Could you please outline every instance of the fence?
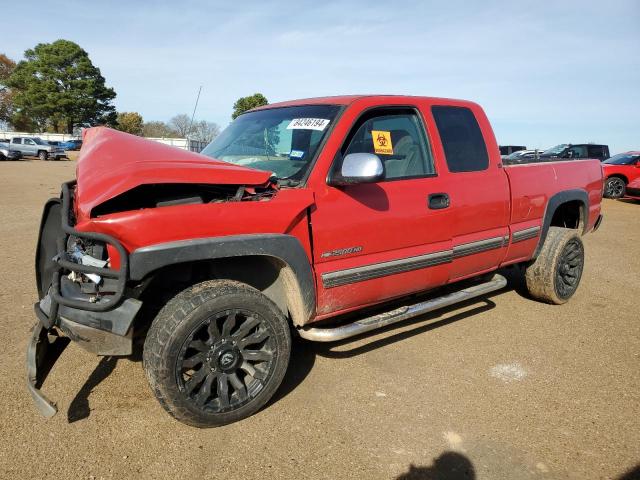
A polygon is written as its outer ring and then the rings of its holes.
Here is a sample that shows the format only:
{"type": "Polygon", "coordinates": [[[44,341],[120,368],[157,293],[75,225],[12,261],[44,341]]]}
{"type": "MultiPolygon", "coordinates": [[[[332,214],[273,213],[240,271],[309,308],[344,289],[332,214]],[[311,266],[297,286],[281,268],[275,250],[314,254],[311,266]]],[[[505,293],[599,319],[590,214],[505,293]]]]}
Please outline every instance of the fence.
{"type": "MultiPolygon", "coordinates": [[[[0,139],[9,139],[13,137],[38,137],[46,141],[57,141],[61,142],[81,138],[80,136],[70,134],[48,133],[34,133],[22,132],[0,131],[0,139]]],[[[192,139],[178,138],[155,138],[147,137],[148,140],[151,140],[178,148],[195,152],[200,152],[208,143],[192,139]]]]}

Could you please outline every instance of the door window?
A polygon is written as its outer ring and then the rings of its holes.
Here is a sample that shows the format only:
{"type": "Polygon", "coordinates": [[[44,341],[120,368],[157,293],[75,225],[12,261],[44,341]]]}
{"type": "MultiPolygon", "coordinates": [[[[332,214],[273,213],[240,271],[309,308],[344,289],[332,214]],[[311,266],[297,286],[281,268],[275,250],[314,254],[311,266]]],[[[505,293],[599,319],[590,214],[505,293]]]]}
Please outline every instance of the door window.
{"type": "Polygon", "coordinates": [[[587,150],[586,146],[582,145],[576,145],[578,146],[573,146],[568,149],[566,155],[569,158],[587,158],[587,150]]]}
{"type": "Polygon", "coordinates": [[[487,170],[489,163],[487,150],[481,130],[473,113],[470,109],[463,107],[439,106],[433,106],[432,111],[444,149],[446,161],[450,172],[469,172],[487,170]]]}
{"type": "Polygon", "coordinates": [[[589,151],[588,157],[593,158],[600,158],[605,157],[604,150],[605,149],[601,146],[597,145],[592,145],[588,147],[588,151],[589,151]]]}
{"type": "Polygon", "coordinates": [[[378,155],[384,165],[385,179],[389,180],[407,178],[413,178],[433,175],[435,171],[432,158],[421,121],[414,110],[405,109],[401,110],[390,110],[370,112],[361,118],[350,134],[346,143],[347,147],[342,152],[343,156],[353,153],[370,153],[378,155]]]}
{"type": "Polygon", "coordinates": [[[14,138],[12,141],[13,144],[22,144],[21,138],[14,138]]]}

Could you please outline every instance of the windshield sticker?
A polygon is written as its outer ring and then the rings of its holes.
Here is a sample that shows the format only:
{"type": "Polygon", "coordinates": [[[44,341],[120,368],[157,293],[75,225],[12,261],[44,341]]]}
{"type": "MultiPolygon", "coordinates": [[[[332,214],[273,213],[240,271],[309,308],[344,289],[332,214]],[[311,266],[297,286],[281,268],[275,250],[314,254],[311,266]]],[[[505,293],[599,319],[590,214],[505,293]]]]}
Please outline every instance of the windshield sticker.
{"type": "Polygon", "coordinates": [[[380,131],[372,130],[372,137],[375,154],[389,155],[393,155],[393,148],[390,131],[380,131]]]}
{"type": "Polygon", "coordinates": [[[314,130],[323,131],[331,121],[327,119],[315,118],[296,118],[291,120],[291,121],[287,127],[287,129],[299,129],[314,130]]]}
{"type": "Polygon", "coordinates": [[[291,150],[290,155],[289,153],[290,158],[295,158],[299,159],[303,158],[305,152],[300,150],[291,150]]]}

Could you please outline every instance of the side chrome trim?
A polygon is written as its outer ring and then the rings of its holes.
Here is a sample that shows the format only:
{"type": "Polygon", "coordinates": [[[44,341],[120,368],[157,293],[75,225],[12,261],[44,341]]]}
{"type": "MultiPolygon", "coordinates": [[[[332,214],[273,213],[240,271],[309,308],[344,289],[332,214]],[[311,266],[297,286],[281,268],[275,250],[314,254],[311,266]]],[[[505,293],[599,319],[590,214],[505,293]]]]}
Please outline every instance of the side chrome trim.
{"type": "Polygon", "coordinates": [[[538,225],[534,227],[532,227],[514,232],[513,231],[512,238],[512,242],[515,243],[531,239],[538,237],[539,233],[541,229],[538,225]]]}
{"type": "Polygon", "coordinates": [[[423,255],[390,261],[326,273],[322,274],[322,281],[325,288],[330,288],[372,279],[394,274],[406,272],[451,262],[453,257],[453,252],[449,250],[437,252],[423,255]]]}
{"type": "MultiPolygon", "coordinates": [[[[322,274],[322,280],[324,288],[330,288],[372,279],[394,274],[406,272],[451,262],[455,259],[507,246],[510,237],[506,235],[467,243],[456,246],[452,250],[448,250],[412,257],[331,272],[322,274]]],[[[536,231],[536,237],[539,226],[536,231]]]]}
{"type": "Polygon", "coordinates": [[[454,259],[502,247],[508,242],[508,237],[500,236],[478,241],[471,242],[453,247],[453,257],[454,259]]]}

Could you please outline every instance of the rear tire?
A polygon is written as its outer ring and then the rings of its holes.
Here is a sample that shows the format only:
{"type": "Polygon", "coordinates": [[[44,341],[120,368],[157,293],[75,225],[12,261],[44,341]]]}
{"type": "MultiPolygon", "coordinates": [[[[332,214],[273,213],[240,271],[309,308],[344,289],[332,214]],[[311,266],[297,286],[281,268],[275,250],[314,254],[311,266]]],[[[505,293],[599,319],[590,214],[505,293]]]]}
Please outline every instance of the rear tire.
{"type": "Polygon", "coordinates": [[[574,294],[579,285],[584,265],[584,248],[581,238],[576,230],[558,227],[550,227],[542,248],[536,260],[525,269],[525,278],[528,291],[533,298],[551,304],[563,304],[574,294]]]}
{"type": "Polygon", "coordinates": [[[227,280],[212,280],[191,286],[170,300],[155,318],[148,332],[143,351],[143,365],[152,390],[165,410],[179,421],[197,427],[211,427],[223,425],[243,419],[255,413],[267,403],[281,383],[288,365],[291,347],[291,340],[288,322],[276,305],[259,291],[243,283],[227,280]]]}
{"type": "Polygon", "coordinates": [[[48,160],[48,153],[45,151],[40,151],[38,154],[39,159],[43,161],[44,161],[48,160]]]}
{"type": "Polygon", "coordinates": [[[625,195],[626,191],[626,183],[623,178],[617,177],[609,177],[605,182],[604,193],[604,197],[614,199],[621,198],[625,195]]]}

